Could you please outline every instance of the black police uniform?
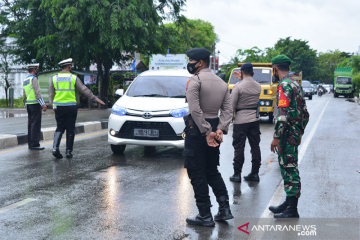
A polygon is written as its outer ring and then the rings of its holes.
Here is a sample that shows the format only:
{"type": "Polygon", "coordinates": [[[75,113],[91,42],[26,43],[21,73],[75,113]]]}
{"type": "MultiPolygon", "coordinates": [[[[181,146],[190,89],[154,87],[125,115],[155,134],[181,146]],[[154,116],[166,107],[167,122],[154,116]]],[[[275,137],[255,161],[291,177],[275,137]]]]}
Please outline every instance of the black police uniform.
{"type": "MultiPolygon", "coordinates": [[[[187,223],[196,225],[207,226],[215,226],[210,210],[211,204],[209,194],[209,184],[212,189],[216,197],[219,204],[219,213],[215,216],[215,220],[227,220],[233,218],[230,209],[228,199],[228,193],[225,184],[221,175],[217,168],[219,164],[219,147],[209,147],[206,140],[206,136],[220,128],[226,134],[232,115],[232,110],[230,100],[230,95],[225,82],[217,76],[211,72],[210,68],[205,68],[190,78],[186,95],[189,103],[189,115],[184,117],[186,126],[185,131],[186,135],[185,140],[185,148],[183,154],[185,158],[185,166],[192,184],[199,213],[195,218],[187,218],[187,223]],[[217,116],[221,108],[220,118],[217,116]]],[[[198,61],[208,59],[210,55],[209,51],[203,48],[186,51],[189,58],[198,61]]],[[[195,65],[188,63],[188,69],[190,73],[196,72],[195,65]]]]}

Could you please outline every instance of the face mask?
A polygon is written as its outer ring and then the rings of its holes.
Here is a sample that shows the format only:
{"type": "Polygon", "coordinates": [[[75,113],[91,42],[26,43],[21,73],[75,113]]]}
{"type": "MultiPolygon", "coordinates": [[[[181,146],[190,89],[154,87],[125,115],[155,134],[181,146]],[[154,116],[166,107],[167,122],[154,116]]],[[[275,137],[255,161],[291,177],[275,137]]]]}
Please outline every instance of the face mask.
{"type": "Polygon", "coordinates": [[[277,74],[276,68],[273,68],[273,78],[272,79],[273,83],[276,83],[280,81],[279,76],[275,74],[277,74]]]}
{"type": "Polygon", "coordinates": [[[243,73],[241,71],[240,75],[240,79],[243,80],[243,73]]]}
{"type": "Polygon", "coordinates": [[[37,68],[35,71],[35,75],[38,76],[39,74],[39,70],[37,68]]]}
{"type": "Polygon", "coordinates": [[[195,67],[198,62],[194,63],[190,63],[190,61],[187,65],[187,69],[190,74],[194,74],[199,68],[200,67],[195,67]]]}

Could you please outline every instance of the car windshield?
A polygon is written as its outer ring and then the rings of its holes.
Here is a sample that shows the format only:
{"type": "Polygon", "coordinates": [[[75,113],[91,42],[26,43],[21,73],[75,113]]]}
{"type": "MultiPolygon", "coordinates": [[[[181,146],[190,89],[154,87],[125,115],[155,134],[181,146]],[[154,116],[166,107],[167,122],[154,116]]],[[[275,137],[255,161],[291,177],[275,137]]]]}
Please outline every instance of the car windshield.
{"type": "Polygon", "coordinates": [[[302,81],[302,84],[303,88],[311,88],[311,83],[307,81],[302,81]]]}
{"type": "Polygon", "coordinates": [[[127,93],[127,96],[136,97],[164,97],[185,98],[186,89],[186,85],[189,77],[181,76],[139,76],[133,83],[127,93]]]}
{"type": "Polygon", "coordinates": [[[337,77],[337,79],[336,83],[339,84],[352,84],[352,78],[346,77],[337,77]]]}
{"type": "MultiPolygon", "coordinates": [[[[270,84],[271,82],[271,70],[269,69],[254,69],[254,74],[253,79],[259,83],[262,84],[270,84]]],[[[235,84],[242,80],[240,80],[233,75],[232,75],[230,80],[230,84],[235,84]]],[[[235,71],[237,72],[241,71],[238,69],[234,69],[233,72],[235,71]]]]}

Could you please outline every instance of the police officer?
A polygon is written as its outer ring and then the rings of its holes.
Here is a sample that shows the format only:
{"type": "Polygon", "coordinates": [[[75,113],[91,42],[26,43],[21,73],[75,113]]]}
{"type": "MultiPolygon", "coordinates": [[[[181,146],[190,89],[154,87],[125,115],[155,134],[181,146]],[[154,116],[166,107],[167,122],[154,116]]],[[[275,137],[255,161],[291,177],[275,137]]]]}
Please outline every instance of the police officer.
{"type": "Polygon", "coordinates": [[[277,102],[276,115],[274,119],[275,129],[271,146],[271,151],[277,152],[282,177],[284,181],[284,189],[286,193],[286,198],[285,202],[278,206],[270,206],[269,210],[275,213],[274,218],[300,218],[297,209],[298,202],[301,192],[301,185],[298,167],[298,147],[301,143],[301,139],[304,133],[305,128],[309,120],[309,114],[307,110],[304,94],[302,87],[297,81],[293,79],[289,73],[291,61],[286,55],[280,55],[272,59],[273,71],[274,78],[279,82],[277,90],[277,102]]]}
{"type": "Polygon", "coordinates": [[[94,101],[96,101],[103,105],[105,105],[103,101],[94,96],[91,91],[87,88],[77,76],[71,73],[71,71],[73,60],[70,58],[60,62],[59,64],[62,70],[61,72],[53,76],[52,81],[50,81],[49,92],[50,100],[54,108],[57,125],[55,133],[54,132],[53,155],[57,158],[63,158],[63,157],[59,150],[61,139],[64,132],[66,129],[66,157],[71,158],[73,157],[72,153],[75,134],[75,126],[77,115],[77,103],[75,93],[75,88],[81,91],[85,96],[94,101]]]}
{"type": "Polygon", "coordinates": [[[23,80],[23,100],[27,110],[28,116],[28,145],[30,150],[44,150],[44,147],[40,147],[41,131],[41,127],[42,109],[45,113],[47,109],[44,101],[41,96],[37,76],[39,72],[39,65],[40,64],[37,63],[28,65],[28,72],[31,74],[23,80]]]}
{"type": "Polygon", "coordinates": [[[209,61],[210,51],[203,48],[196,48],[185,52],[189,58],[188,71],[193,75],[189,80],[187,85],[186,98],[189,104],[189,114],[184,118],[186,126],[185,133],[185,148],[183,154],[185,158],[185,167],[192,184],[199,213],[196,217],[186,219],[188,224],[204,226],[210,227],[215,225],[210,209],[211,205],[208,185],[210,185],[214,193],[219,204],[219,211],[214,220],[221,221],[233,218],[230,210],[228,193],[222,177],[217,168],[219,164],[219,145],[222,140],[223,134],[227,134],[229,125],[232,118],[232,109],[230,99],[230,95],[226,83],[220,78],[211,72],[209,68],[209,61]]]}
{"type": "Polygon", "coordinates": [[[230,177],[230,180],[236,182],[241,182],[241,174],[244,161],[244,153],[246,138],[248,138],[251,147],[252,161],[252,169],[250,174],[244,177],[245,180],[252,181],[259,181],[259,170],[261,163],[261,155],[259,143],[260,143],[260,123],[259,125],[260,118],[258,110],[259,99],[261,92],[261,85],[252,78],[253,74],[253,65],[250,63],[246,63],[241,66],[240,72],[233,72],[234,76],[243,81],[237,83],[234,87],[231,96],[232,107],[236,112],[236,116],[233,122],[233,145],[235,150],[234,155],[234,160],[233,164],[234,170],[234,175],[230,177]]]}

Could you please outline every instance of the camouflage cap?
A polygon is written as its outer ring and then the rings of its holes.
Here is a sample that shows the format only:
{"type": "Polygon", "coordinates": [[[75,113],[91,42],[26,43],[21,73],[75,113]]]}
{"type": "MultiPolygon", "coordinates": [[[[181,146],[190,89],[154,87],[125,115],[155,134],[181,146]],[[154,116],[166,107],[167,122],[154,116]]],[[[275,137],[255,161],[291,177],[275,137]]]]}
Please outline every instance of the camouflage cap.
{"type": "Polygon", "coordinates": [[[283,63],[287,63],[291,64],[292,63],[290,58],[289,58],[285,55],[279,55],[271,59],[273,65],[276,64],[283,63]]]}

